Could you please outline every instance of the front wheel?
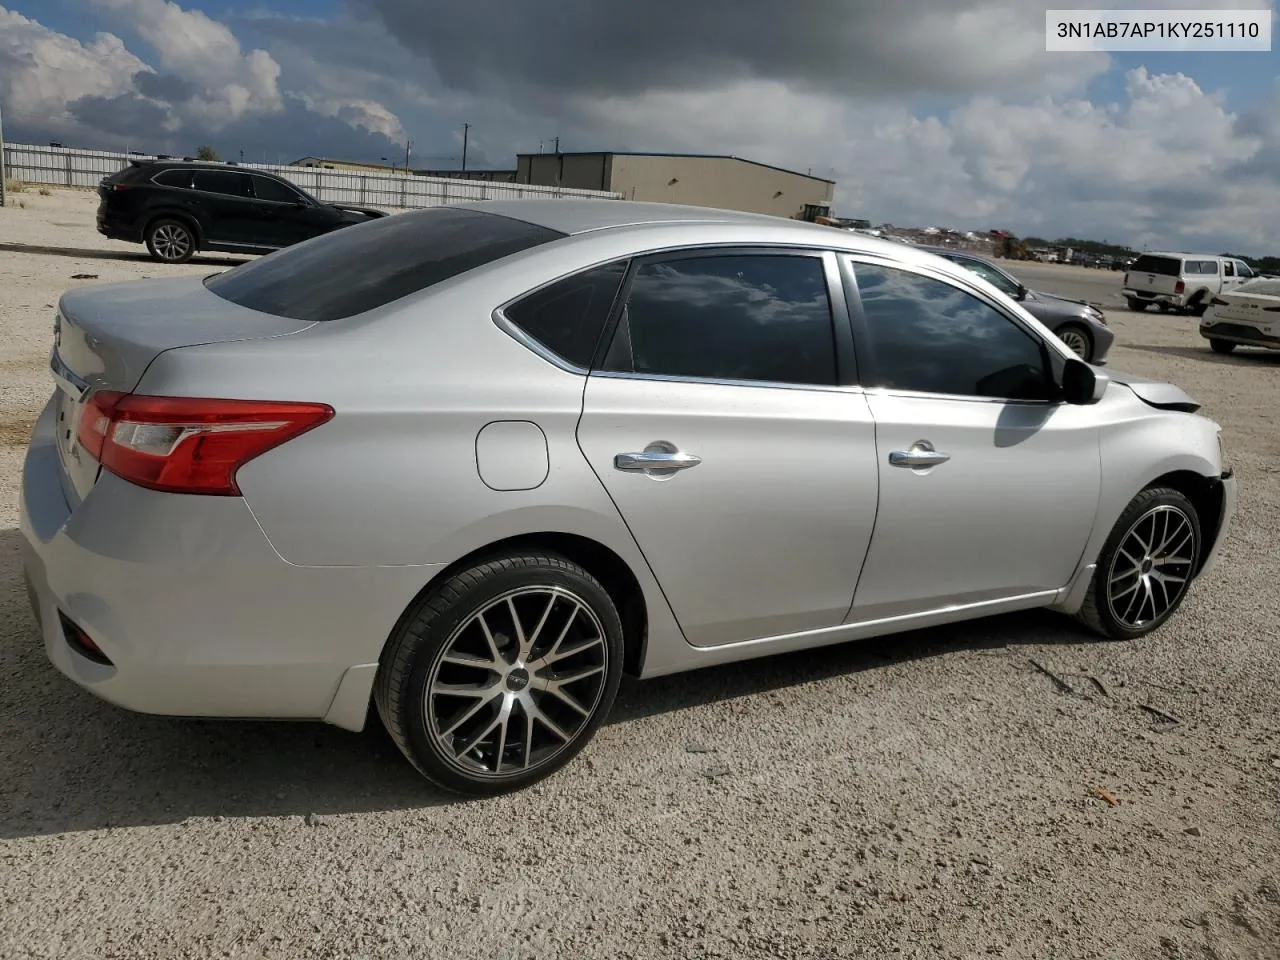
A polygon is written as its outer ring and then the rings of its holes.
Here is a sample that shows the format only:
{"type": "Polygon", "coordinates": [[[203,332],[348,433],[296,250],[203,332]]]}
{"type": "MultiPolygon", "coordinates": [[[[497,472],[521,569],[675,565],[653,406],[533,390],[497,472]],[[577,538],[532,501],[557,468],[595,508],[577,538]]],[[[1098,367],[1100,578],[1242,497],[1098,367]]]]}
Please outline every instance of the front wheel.
{"type": "Polygon", "coordinates": [[[426,594],[402,620],[381,658],[373,696],[382,721],[402,752],[426,778],[447,790],[470,795],[496,795],[529,786],[562,768],[588,743],[612,706],[620,682],[624,647],[621,621],[611,597],[588,571],[558,555],[523,551],[497,557],[456,574],[426,594]]]}
{"type": "Polygon", "coordinates": [[[1066,324],[1055,331],[1060,340],[1081,359],[1086,362],[1091,362],[1093,351],[1092,340],[1087,330],[1076,324],[1066,324]]]}
{"type": "Polygon", "coordinates": [[[1089,627],[1113,640],[1135,639],[1160,627],[1180,607],[1196,569],[1201,543],[1199,516],[1192,502],[1182,493],[1166,486],[1146,489],[1133,499],[1117,521],[1100,554],[1094,575],[1078,618],[1089,627]]]}
{"type": "Polygon", "coordinates": [[[1229,354],[1233,352],[1237,346],[1235,343],[1217,338],[1209,338],[1209,343],[1213,352],[1220,354],[1229,354]]]}
{"type": "Polygon", "coordinates": [[[194,232],[183,222],[171,219],[160,219],[149,225],[145,235],[145,242],[152,257],[164,263],[179,264],[190,260],[196,250],[196,242],[194,232]]]}

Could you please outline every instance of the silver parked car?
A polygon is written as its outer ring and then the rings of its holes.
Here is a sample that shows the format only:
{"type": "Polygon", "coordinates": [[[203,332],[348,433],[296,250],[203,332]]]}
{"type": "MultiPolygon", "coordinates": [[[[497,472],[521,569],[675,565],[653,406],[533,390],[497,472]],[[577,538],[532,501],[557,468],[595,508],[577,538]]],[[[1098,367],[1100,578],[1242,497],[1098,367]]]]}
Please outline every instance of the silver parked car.
{"type": "Polygon", "coordinates": [[[1162,625],[1217,556],[1236,497],[1216,427],[1179,388],[1088,366],[1020,305],[966,269],[911,247],[777,218],[658,204],[555,200],[491,202],[402,214],[338,231],[215,275],[98,286],[65,293],[57,309],[51,365],[58,386],[35,427],[25,462],[21,506],[24,564],[47,655],[66,676],[105,699],[134,710],[175,715],[315,719],[359,731],[372,704],[406,756],[431,780],[456,792],[495,793],[534,783],[570,761],[607,715],[623,672],[644,677],[1040,606],[1070,613],[1107,638],[1136,638],[1162,625]]]}

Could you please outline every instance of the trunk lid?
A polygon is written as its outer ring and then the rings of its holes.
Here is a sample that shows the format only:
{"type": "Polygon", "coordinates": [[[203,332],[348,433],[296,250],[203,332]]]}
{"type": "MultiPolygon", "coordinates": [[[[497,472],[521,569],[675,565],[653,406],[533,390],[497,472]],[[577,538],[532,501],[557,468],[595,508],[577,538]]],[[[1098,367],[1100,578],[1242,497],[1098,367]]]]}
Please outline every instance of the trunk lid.
{"type": "Polygon", "coordinates": [[[1270,281],[1254,282],[1253,288],[1243,285],[1228,292],[1224,291],[1216,295],[1211,302],[1215,319],[1239,322],[1266,329],[1269,334],[1272,328],[1280,329],[1280,282],[1270,281]]]}
{"type": "Polygon", "coordinates": [[[49,363],[57,386],[54,397],[58,450],[63,469],[63,491],[73,509],[97,482],[99,463],[83,449],[76,436],[86,400],[97,390],[133,391],[153,359],[167,350],[213,343],[274,337],[300,332],[314,323],[261,313],[236,305],[207,290],[200,275],[84,287],[64,294],[59,303],[54,325],[54,344],[49,363]]]}
{"type": "Polygon", "coordinates": [[[1129,270],[1128,287],[1137,292],[1144,293],[1172,295],[1180,278],[1182,269],[1182,262],[1179,258],[1161,256],[1143,255],[1136,260],[1129,270]]]}

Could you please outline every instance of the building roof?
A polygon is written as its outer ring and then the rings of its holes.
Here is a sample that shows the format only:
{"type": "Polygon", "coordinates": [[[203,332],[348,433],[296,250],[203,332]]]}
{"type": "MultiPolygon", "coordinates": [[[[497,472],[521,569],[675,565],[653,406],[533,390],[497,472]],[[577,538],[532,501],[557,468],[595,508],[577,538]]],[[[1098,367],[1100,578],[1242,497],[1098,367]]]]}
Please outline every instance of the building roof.
{"type": "Polygon", "coordinates": [[[835,180],[830,179],[732,155],[685,153],[672,153],[641,151],[578,151],[576,152],[546,153],[518,153],[517,157],[555,156],[566,157],[599,156],[632,156],[732,160],[762,167],[784,173],[835,185],[835,180]]]}
{"type": "Polygon", "coordinates": [[[345,166],[355,166],[375,169],[402,170],[403,166],[384,163],[377,163],[355,160],[350,160],[313,156],[306,156],[290,162],[289,166],[301,165],[308,160],[319,163],[338,164],[345,166]]]}

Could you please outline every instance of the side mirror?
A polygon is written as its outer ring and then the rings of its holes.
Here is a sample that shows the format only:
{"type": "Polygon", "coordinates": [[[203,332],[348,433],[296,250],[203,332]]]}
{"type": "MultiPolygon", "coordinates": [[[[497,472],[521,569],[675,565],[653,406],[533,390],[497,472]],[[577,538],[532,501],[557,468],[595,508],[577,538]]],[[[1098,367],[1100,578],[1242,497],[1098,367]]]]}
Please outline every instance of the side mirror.
{"type": "Polygon", "coordinates": [[[1024,300],[1029,292],[1028,288],[1023,284],[1019,282],[1017,290],[1016,299],[1020,301],[1024,300]]]}
{"type": "Polygon", "coordinates": [[[1062,373],[1060,384],[1063,398],[1068,404],[1079,405],[1090,405],[1098,402],[1105,392],[1109,379],[1105,374],[1101,374],[1088,364],[1081,360],[1073,358],[1066,361],[1062,373]]]}

